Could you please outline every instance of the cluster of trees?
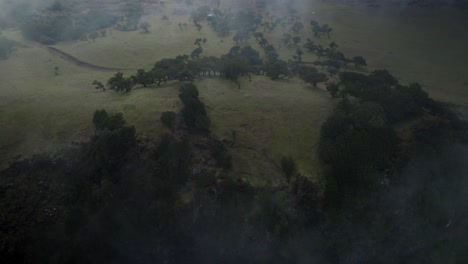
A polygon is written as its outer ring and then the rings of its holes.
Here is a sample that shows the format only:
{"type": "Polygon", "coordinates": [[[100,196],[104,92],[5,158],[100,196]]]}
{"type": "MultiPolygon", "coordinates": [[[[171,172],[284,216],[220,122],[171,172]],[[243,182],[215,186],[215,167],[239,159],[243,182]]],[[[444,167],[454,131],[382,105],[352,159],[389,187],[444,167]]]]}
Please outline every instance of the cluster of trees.
{"type": "Polygon", "coordinates": [[[118,9],[114,8],[110,8],[104,5],[96,7],[91,3],[81,3],[73,8],[73,9],[56,1],[48,8],[30,16],[22,23],[21,28],[23,35],[29,39],[48,45],[53,44],[58,41],[68,41],[72,40],[90,38],[94,39],[99,36],[99,32],[104,28],[110,27],[115,25],[118,30],[136,30],[138,27],[138,23],[143,11],[140,3],[125,3],[118,9]]]}
{"type": "MultiPolygon", "coordinates": [[[[192,82],[196,75],[200,74],[203,68],[200,67],[186,55],[182,55],[169,59],[163,59],[155,63],[154,67],[151,70],[147,71],[143,69],[138,69],[135,75],[132,75],[128,77],[124,77],[124,73],[118,72],[106,82],[109,89],[117,91],[130,92],[132,88],[139,84],[145,87],[149,85],[156,84],[159,86],[162,82],[166,82],[172,80],[187,81],[192,82]]],[[[92,84],[98,89],[105,91],[105,86],[99,81],[95,80],[92,84]]],[[[208,59],[203,60],[207,61],[208,59]]]]}
{"type": "Polygon", "coordinates": [[[258,72],[258,68],[262,67],[263,61],[260,56],[259,52],[255,50],[250,46],[246,46],[242,47],[238,46],[233,46],[228,53],[222,56],[219,61],[219,71],[222,76],[227,79],[237,82],[239,77],[242,76],[248,75],[250,79],[250,74],[254,72],[258,72]]]}
{"type": "Polygon", "coordinates": [[[451,124],[452,128],[460,128],[460,122],[456,116],[440,104],[431,99],[418,83],[406,85],[399,84],[398,80],[386,70],[376,70],[367,75],[354,72],[340,72],[338,83],[331,83],[326,87],[333,97],[343,97],[342,101],[324,124],[321,131],[320,153],[323,160],[330,165],[331,170],[328,181],[333,185],[334,195],[339,195],[341,200],[345,200],[357,193],[368,192],[375,188],[382,180],[377,176],[388,169],[398,150],[398,139],[392,125],[399,122],[424,115],[431,115],[446,119],[451,124]]]}
{"type": "Polygon", "coordinates": [[[257,40],[259,44],[263,49],[267,59],[262,68],[265,74],[272,79],[277,79],[281,77],[288,76],[290,75],[290,71],[288,65],[288,63],[282,60],[278,59],[279,55],[274,45],[268,43],[268,41],[264,38],[263,33],[259,32],[255,32],[254,36],[257,40]]]}
{"type": "Polygon", "coordinates": [[[289,33],[284,33],[283,36],[282,40],[284,45],[289,46],[292,44],[297,45],[301,42],[301,37],[296,35],[297,36],[293,36],[289,33]]]}
{"type": "Polygon", "coordinates": [[[303,65],[299,66],[298,72],[299,76],[304,82],[309,83],[316,87],[318,83],[324,82],[328,80],[328,78],[326,74],[318,71],[317,68],[308,66],[301,66],[303,65]]]}
{"type": "Polygon", "coordinates": [[[321,26],[320,25],[317,21],[313,20],[311,20],[310,24],[315,37],[320,38],[322,35],[327,34],[327,37],[330,38],[330,34],[333,30],[332,28],[327,25],[329,24],[325,24],[321,26]]]}
{"type": "MultiPolygon", "coordinates": [[[[195,172],[192,159],[195,153],[190,137],[180,140],[169,134],[162,135],[153,149],[146,148],[135,139],[135,129],[127,125],[121,114],[110,114],[103,110],[97,110],[92,118],[97,132],[89,142],[82,143],[59,157],[38,156],[12,164],[8,169],[0,172],[0,207],[2,211],[2,219],[0,255],[2,260],[9,263],[26,262],[53,262],[56,258],[63,262],[92,262],[104,260],[112,262],[131,262],[137,259],[143,263],[156,262],[177,263],[196,262],[223,262],[227,259],[237,261],[248,258],[255,262],[288,262],[294,257],[288,257],[294,250],[289,250],[287,255],[279,254],[274,248],[285,247],[289,238],[301,233],[301,227],[319,220],[320,202],[318,187],[307,178],[300,175],[291,175],[290,185],[284,192],[284,200],[277,199],[275,191],[267,188],[260,190],[253,187],[247,180],[237,179],[227,172],[216,176],[209,167],[195,172]],[[257,254],[262,248],[267,250],[267,254],[257,254]]],[[[227,169],[232,165],[225,145],[216,139],[211,139],[208,147],[216,162],[215,167],[227,169]]],[[[180,92],[194,99],[194,89],[186,88],[180,92]]]]}
{"type": "MultiPolygon", "coordinates": [[[[263,65],[263,61],[258,51],[254,50],[251,46],[234,46],[227,54],[223,55],[219,58],[211,56],[207,57],[199,57],[203,51],[201,44],[206,42],[206,39],[196,39],[194,43],[200,46],[191,52],[191,61],[187,55],[180,55],[175,58],[169,59],[163,59],[155,63],[154,67],[150,70],[138,69],[136,74],[125,78],[122,72],[117,73],[107,81],[107,87],[112,90],[128,92],[137,85],[147,86],[155,83],[159,86],[163,82],[174,80],[193,82],[194,79],[199,76],[210,76],[219,75],[229,80],[237,82],[238,78],[242,76],[251,76],[252,73],[260,74],[263,70],[270,76],[269,72],[275,71],[275,69],[271,69],[263,65]]],[[[100,89],[105,91],[105,86],[97,80],[92,83],[96,89],[100,89]]],[[[287,66],[284,61],[282,70],[279,74],[287,74],[287,66]]]]}
{"type": "Polygon", "coordinates": [[[108,114],[106,110],[96,110],[93,116],[93,122],[95,129],[95,134],[91,139],[91,143],[83,149],[86,153],[88,159],[87,161],[93,175],[91,180],[97,184],[101,183],[103,177],[108,177],[111,181],[115,182],[119,180],[117,172],[126,161],[131,158],[132,151],[137,146],[136,131],[133,126],[127,126],[122,114],[121,113],[113,114],[108,114]]]}
{"type": "Polygon", "coordinates": [[[427,93],[423,91],[421,85],[417,83],[413,83],[408,85],[403,85],[399,83],[397,79],[386,70],[376,70],[367,75],[354,72],[344,72],[340,73],[340,82],[331,86],[330,93],[335,97],[339,96],[344,97],[350,96],[358,98],[363,101],[367,102],[371,101],[379,104],[385,112],[386,120],[391,123],[395,123],[409,118],[419,116],[426,112],[433,114],[446,114],[439,104],[429,97],[427,93]]]}
{"type": "Polygon", "coordinates": [[[339,71],[342,66],[346,66],[350,63],[352,63],[358,68],[363,66],[367,66],[366,60],[361,56],[356,56],[352,58],[348,58],[341,52],[337,50],[338,46],[335,42],[331,42],[328,47],[324,47],[320,44],[316,44],[315,42],[308,38],[303,47],[310,52],[314,53],[319,59],[325,57],[325,60],[317,60],[313,62],[314,65],[322,68],[327,67],[327,72],[331,75],[336,75],[339,71]]]}
{"type": "Polygon", "coordinates": [[[193,84],[185,84],[180,87],[180,91],[179,98],[183,104],[182,115],[184,119],[185,123],[189,129],[196,129],[201,130],[208,131],[211,123],[206,111],[204,104],[200,101],[198,97],[199,93],[197,87],[193,84]]]}
{"type": "MultiPolygon", "coordinates": [[[[443,261],[449,257],[462,263],[466,262],[465,246],[467,230],[464,222],[466,189],[462,177],[467,170],[462,154],[452,151],[444,151],[436,155],[438,146],[430,145],[429,158],[413,164],[412,170],[402,174],[403,179],[391,186],[381,186],[379,175],[365,169],[380,163],[387,155],[376,150],[386,151],[379,144],[392,145],[379,137],[388,127],[376,117],[383,114],[375,103],[342,101],[333,117],[339,116],[346,123],[328,121],[324,126],[323,136],[336,139],[344,146],[335,150],[336,158],[358,163],[354,166],[342,162],[336,183],[327,182],[326,197],[322,196],[319,186],[306,176],[300,174],[293,158],[285,157],[280,161],[285,178],[279,188],[253,186],[245,179],[238,178],[227,171],[217,176],[210,167],[195,172],[193,158],[196,154],[190,136],[181,140],[172,135],[165,134],[149,149],[135,137],[135,129],[127,125],[121,114],[112,114],[97,109],[92,120],[97,133],[87,142],[82,143],[56,157],[38,156],[12,163],[7,169],[0,172],[0,207],[2,214],[0,257],[5,263],[52,262],[93,262],[97,261],[120,262],[167,263],[248,261],[254,263],[294,263],[299,259],[309,262],[330,262],[354,259],[366,262],[393,263],[410,259],[419,262],[443,261]],[[341,195],[341,190],[348,194],[337,209],[336,195],[341,195]],[[361,152],[370,160],[359,157],[361,152]]],[[[217,158],[216,166],[229,168],[227,148],[220,142],[213,139],[208,147],[212,155],[217,158]]],[[[438,145],[448,142],[445,137],[438,145]]],[[[426,130],[424,141],[428,139],[426,130]]]]}
{"type": "Polygon", "coordinates": [[[119,16],[120,18],[118,22],[115,26],[116,30],[126,31],[130,31],[137,30],[139,27],[139,22],[140,18],[143,14],[143,8],[141,4],[142,3],[128,1],[130,2],[125,2],[123,6],[120,8],[119,12],[119,16]]]}
{"type": "Polygon", "coordinates": [[[450,255],[458,260],[467,259],[456,245],[462,241],[455,233],[461,232],[467,234],[466,224],[450,227],[457,214],[441,204],[444,200],[459,201],[460,187],[455,186],[461,179],[458,163],[463,154],[454,154],[455,145],[463,144],[460,135],[466,134],[466,128],[454,114],[441,104],[428,97],[419,84],[402,85],[387,70],[378,70],[366,75],[354,72],[341,72],[339,83],[330,83],[327,89],[335,97],[342,97],[341,101],[322,126],[319,150],[322,161],[327,165],[325,195],[326,211],[336,219],[327,229],[333,242],[332,254],[346,255],[350,258],[366,259],[370,262],[389,262],[407,259],[409,255],[413,261],[431,262],[442,255],[446,256],[450,255]],[[422,116],[431,117],[418,120],[420,124],[412,128],[413,137],[410,143],[402,144],[394,128],[395,123],[417,118],[422,116]],[[351,238],[356,243],[372,240],[372,245],[365,246],[358,254],[355,250],[347,250],[344,242],[351,238]],[[440,166],[451,169],[440,174],[440,166]],[[388,244],[392,245],[391,256],[384,253],[389,250],[388,244]],[[424,232],[427,236],[413,231],[413,227],[424,232]],[[453,241],[452,246],[445,246],[446,241],[453,241]],[[372,250],[373,254],[365,253],[366,249],[372,250]],[[400,236],[405,236],[405,242],[400,241],[400,236]]]}

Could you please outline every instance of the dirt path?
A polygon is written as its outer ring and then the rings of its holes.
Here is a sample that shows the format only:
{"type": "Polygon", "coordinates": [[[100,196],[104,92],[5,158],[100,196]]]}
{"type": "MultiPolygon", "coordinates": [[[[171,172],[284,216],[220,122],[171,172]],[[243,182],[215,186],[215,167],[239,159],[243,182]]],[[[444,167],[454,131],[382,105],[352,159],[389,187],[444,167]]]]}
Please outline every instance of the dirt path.
{"type": "Polygon", "coordinates": [[[75,57],[56,48],[50,46],[46,49],[54,55],[56,55],[65,60],[78,66],[86,68],[96,70],[109,71],[130,70],[134,70],[132,69],[121,68],[117,68],[102,66],[96,65],[82,61],[75,57]]]}
{"type": "Polygon", "coordinates": [[[52,54],[61,58],[66,61],[81,67],[94,70],[106,71],[110,71],[129,70],[134,70],[136,69],[124,68],[118,68],[102,66],[89,63],[81,60],[63,51],[56,48],[50,46],[46,46],[35,42],[29,41],[21,41],[14,39],[10,39],[15,42],[16,47],[25,48],[35,47],[42,49],[46,49],[52,54]]]}

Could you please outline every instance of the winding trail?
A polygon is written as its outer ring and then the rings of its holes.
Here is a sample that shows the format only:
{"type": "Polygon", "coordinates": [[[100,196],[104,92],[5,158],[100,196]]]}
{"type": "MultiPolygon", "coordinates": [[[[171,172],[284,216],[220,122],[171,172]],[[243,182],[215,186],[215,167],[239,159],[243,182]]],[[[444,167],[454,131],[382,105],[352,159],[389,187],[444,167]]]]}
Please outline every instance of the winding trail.
{"type": "Polygon", "coordinates": [[[50,46],[46,46],[32,41],[18,40],[13,38],[12,40],[17,47],[23,48],[27,48],[34,47],[42,49],[46,49],[53,55],[57,56],[66,61],[81,67],[94,70],[106,71],[110,71],[131,70],[136,70],[129,68],[119,68],[103,66],[97,65],[83,61],[63,51],[56,48],[50,46]]]}
{"type": "Polygon", "coordinates": [[[50,47],[47,47],[47,50],[53,54],[58,56],[63,59],[78,66],[83,67],[89,69],[105,71],[111,71],[128,70],[132,70],[134,69],[122,68],[118,68],[102,66],[97,65],[82,61],[75,57],[56,48],[52,47],[48,46],[50,47]]]}

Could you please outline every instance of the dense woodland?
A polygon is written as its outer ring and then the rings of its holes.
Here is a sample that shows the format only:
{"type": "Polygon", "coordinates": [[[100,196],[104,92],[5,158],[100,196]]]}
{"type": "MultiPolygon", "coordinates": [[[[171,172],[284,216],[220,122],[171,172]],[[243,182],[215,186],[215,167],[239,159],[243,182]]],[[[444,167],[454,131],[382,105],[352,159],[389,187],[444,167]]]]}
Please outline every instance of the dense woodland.
{"type": "MultiPolygon", "coordinates": [[[[164,124],[165,135],[152,140],[138,138],[135,128],[125,121],[123,114],[97,109],[90,118],[95,131],[88,141],[73,144],[56,155],[42,154],[16,161],[0,173],[0,262],[5,263],[347,263],[461,263],[468,261],[465,248],[468,232],[466,198],[468,194],[465,159],[468,154],[467,124],[458,117],[451,106],[431,99],[419,83],[402,84],[388,70],[361,71],[368,64],[362,56],[346,57],[333,40],[333,28],[324,23],[313,20],[306,24],[293,14],[283,18],[264,17],[260,13],[223,11],[204,5],[200,7],[192,6],[191,21],[197,30],[208,26],[219,35],[232,37],[233,47],[220,57],[203,56],[204,43],[215,40],[199,38],[194,40],[192,53],[158,60],[151,69],[141,69],[128,77],[119,71],[104,81],[95,80],[91,85],[102,91],[130,92],[134,89],[152,89],[170,82],[178,82],[181,110],[164,112],[153,120],[164,124]],[[311,87],[323,86],[338,105],[322,126],[318,150],[325,172],[321,184],[300,173],[294,157],[285,155],[278,163],[284,177],[281,187],[255,187],[246,179],[233,176],[230,150],[237,144],[235,131],[230,141],[221,141],[211,131],[210,112],[200,98],[196,83],[197,78],[223,78],[236,83],[241,90],[239,78],[251,79],[263,74],[274,80],[299,78],[311,87]],[[263,36],[276,27],[290,28],[283,36],[281,46],[296,50],[289,60],[280,59],[278,48],[263,36]],[[403,136],[397,128],[401,123],[411,123],[411,133],[403,136]],[[262,50],[256,50],[245,42],[249,39],[258,43],[262,50]],[[315,55],[316,61],[303,61],[304,53],[315,55]],[[306,31],[311,32],[309,38],[300,39],[306,31]],[[318,39],[327,40],[328,46],[319,43],[318,39]]],[[[100,17],[90,12],[85,15],[67,12],[68,6],[58,1],[22,24],[21,29],[25,37],[43,44],[80,39],[111,26],[121,30],[140,30],[147,33],[151,25],[140,25],[139,19],[143,11],[138,2],[124,3],[100,17]]],[[[7,40],[0,39],[0,57],[7,58],[14,50],[7,40]]]]}

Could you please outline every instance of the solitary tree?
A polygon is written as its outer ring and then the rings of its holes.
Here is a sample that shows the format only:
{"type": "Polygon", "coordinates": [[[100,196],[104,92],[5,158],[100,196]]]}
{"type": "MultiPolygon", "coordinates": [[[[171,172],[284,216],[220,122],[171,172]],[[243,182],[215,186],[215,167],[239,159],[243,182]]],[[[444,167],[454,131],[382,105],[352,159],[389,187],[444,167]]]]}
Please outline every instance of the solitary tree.
{"type": "Polygon", "coordinates": [[[95,41],[95,39],[99,36],[98,32],[94,31],[89,34],[89,38],[93,40],[94,43],[95,41]]]}
{"type": "Polygon", "coordinates": [[[297,61],[300,62],[302,61],[302,58],[303,52],[299,47],[296,51],[297,61]]]}
{"type": "Polygon", "coordinates": [[[334,42],[331,42],[329,45],[329,46],[332,50],[336,50],[334,49],[338,48],[338,45],[334,42]]]}
{"type": "Polygon", "coordinates": [[[149,33],[149,29],[151,25],[147,22],[142,22],[139,27],[142,31],[142,32],[147,33],[149,33]]]}
{"type": "Polygon", "coordinates": [[[194,45],[199,45],[197,46],[201,47],[202,41],[202,39],[201,38],[197,38],[196,40],[195,38],[194,45]]]}
{"type": "Polygon", "coordinates": [[[92,82],[92,86],[93,84],[95,89],[99,89],[103,91],[105,91],[106,90],[104,84],[102,82],[95,80],[92,82]]]}
{"type": "Polygon", "coordinates": [[[328,38],[330,38],[330,34],[333,30],[332,28],[327,25],[329,24],[324,24],[326,25],[323,25],[321,29],[322,33],[326,33],[328,38]]]}
{"type": "Polygon", "coordinates": [[[367,66],[367,63],[365,59],[361,56],[357,56],[353,57],[352,61],[355,65],[356,67],[363,66],[367,66]]]}

